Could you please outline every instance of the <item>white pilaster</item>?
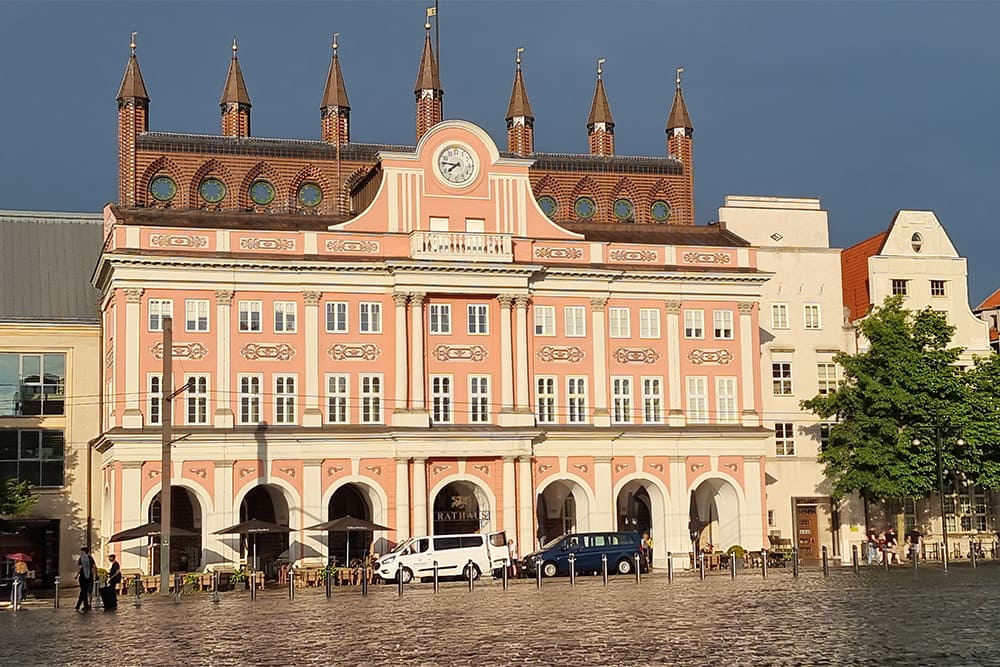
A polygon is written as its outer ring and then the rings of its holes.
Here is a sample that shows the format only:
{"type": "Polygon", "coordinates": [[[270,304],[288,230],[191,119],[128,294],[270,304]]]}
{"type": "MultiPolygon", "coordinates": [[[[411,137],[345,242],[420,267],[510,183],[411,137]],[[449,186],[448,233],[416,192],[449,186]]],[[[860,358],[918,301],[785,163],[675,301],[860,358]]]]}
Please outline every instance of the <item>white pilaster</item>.
{"type": "MultiPolygon", "coordinates": [[[[322,503],[322,487],[321,470],[322,460],[303,460],[303,492],[302,527],[307,527],[327,520],[327,512],[322,503]]],[[[310,553],[312,548],[326,560],[327,553],[326,535],[315,531],[302,531],[302,540],[305,553],[310,553]]]]}
{"type": "Polygon", "coordinates": [[[498,299],[500,306],[501,356],[501,375],[500,379],[501,389],[501,412],[508,413],[513,411],[513,377],[511,371],[513,367],[512,310],[513,297],[509,295],[500,295],[498,299]]]}
{"type": "Polygon", "coordinates": [[[394,327],[395,341],[394,354],[395,376],[395,387],[393,411],[394,425],[396,412],[406,412],[408,408],[408,362],[406,358],[407,346],[407,323],[406,319],[408,295],[401,293],[395,293],[393,297],[395,309],[394,327]]]}
{"type": "MultiPolygon", "coordinates": [[[[122,525],[122,530],[130,529],[145,523],[147,519],[141,516],[142,509],[141,484],[141,462],[126,461],[121,464],[122,483],[121,489],[122,525]]],[[[131,553],[138,550],[122,548],[121,557],[121,567],[125,569],[140,569],[144,572],[149,572],[150,566],[146,552],[138,553],[131,553]]]]}
{"type": "Polygon", "coordinates": [[[759,550],[763,544],[766,509],[762,504],[763,491],[761,487],[761,459],[754,457],[744,457],[744,482],[746,501],[741,517],[741,532],[744,547],[751,550],[759,550]]]}
{"type": "Polygon", "coordinates": [[[203,533],[203,539],[206,553],[216,552],[220,557],[219,562],[228,563],[237,562],[239,558],[238,541],[231,536],[215,535],[214,532],[235,524],[239,522],[239,512],[234,508],[233,461],[229,460],[215,460],[214,465],[214,511],[206,520],[207,525],[203,533]]]}
{"type": "Polygon", "coordinates": [[[411,357],[410,366],[412,370],[411,381],[411,410],[422,412],[426,410],[425,403],[424,342],[424,331],[423,302],[426,294],[420,293],[415,293],[410,296],[411,310],[411,326],[412,338],[410,342],[411,357]]]}
{"type": "Polygon", "coordinates": [[[615,514],[615,501],[613,497],[612,466],[610,456],[595,456],[594,460],[595,508],[592,514],[592,530],[616,530],[614,518],[615,514]]]}
{"type": "Polygon", "coordinates": [[[232,385],[231,368],[231,307],[233,292],[228,290],[217,290],[215,294],[216,302],[216,312],[215,316],[217,368],[214,382],[217,389],[216,400],[216,409],[213,418],[215,428],[232,428],[234,424],[234,412],[231,402],[230,394],[232,385]]]}
{"type": "Polygon", "coordinates": [[[685,426],[686,421],[682,400],[680,345],[680,320],[681,300],[667,300],[665,304],[667,343],[668,367],[668,422],[670,426],[681,427],[685,426]]]}
{"type": "Polygon", "coordinates": [[[607,298],[591,298],[593,355],[593,425],[601,427],[610,427],[611,423],[608,401],[607,350],[606,310],[607,298]]]}
{"type": "Polygon", "coordinates": [[[320,388],[319,353],[319,304],[322,293],[315,291],[308,291],[303,293],[304,310],[305,344],[305,408],[303,416],[303,427],[321,427],[323,422],[323,416],[320,406],[320,388]]]}
{"type": "Polygon", "coordinates": [[[396,540],[401,541],[411,536],[409,517],[410,508],[409,499],[409,473],[408,458],[396,458],[396,515],[395,520],[396,540]]]}
{"type": "Polygon", "coordinates": [[[428,534],[428,508],[426,462],[425,458],[413,458],[413,489],[412,496],[413,518],[413,535],[418,536],[428,534]]]}
{"type": "Polygon", "coordinates": [[[753,302],[739,302],[738,307],[739,313],[740,335],[741,383],[740,391],[743,398],[742,425],[747,426],[760,426],[760,420],[755,406],[756,398],[754,371],[759,361],[759,356],[753,345],[753,302]]]}
{"type": "Polygon", "coordinates": [[[519,554],[528,554],[536,548],[535,540],[533,491],[534,492],[532,477],[531,461],[529,456],[518,457],[517,486],[518,510],[517,532],[518,550],[519,554]]]}
{"type": "Polygon", "coordinates": [[[503,509],[503,522],[497,527],[506,531],[509,538],[515,539],[516,523],[516,508],[515,473],[514,458],[505,456],[503,460],[502,477],[503,509]]]}
{"type": "Polygon", "coordinates": [[[516,297],[515,301],[516,309],[515,319],[516,329],[516,358],[515,367],[516,389],[516,404],[515,411],[521,413],[531,412],[530,406],[528,368],[528,329],[527,318],[528,296],[521,295],[516,297]]]}
{"type": "Polygon", "coordinates": [[[141,301],[144,289],[139,288],[124,289],[126,298],[125,313],[126,320],[125,345],[125,377],[124,381],[125,401],[125,409],[122,419],[122,427],[128,429],[143,427],[143,417],[140,407],[141,400],[140,367],[140,353],[141,301]]]}
{"type": "Polygon", "coordinates": [[[667,534],[666,539],[663,543],[666,550],[674,553],[674,563],[676,567],[688,569],[690,562],[687,554],[693,549],[689,531],[690,493],[687,488],[685,462],[684,457],[671,457],[669,467],[669,479],[671,503],[668,517],[667,534]]]}

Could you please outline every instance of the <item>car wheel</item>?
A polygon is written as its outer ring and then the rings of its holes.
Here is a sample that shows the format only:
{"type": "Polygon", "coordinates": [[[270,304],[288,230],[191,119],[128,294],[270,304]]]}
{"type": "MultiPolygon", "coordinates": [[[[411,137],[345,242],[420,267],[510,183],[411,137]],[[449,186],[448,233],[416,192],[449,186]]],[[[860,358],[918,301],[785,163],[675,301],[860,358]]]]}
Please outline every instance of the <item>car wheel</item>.
{"type": "MultiPolygon", "coordinates": [[[[475,565],[471,565],[472,572],[472,576],[473,580],[478,580],[481,574],[479,568],[475,565]]],[[[469,578],[469,572],[470,566],[466,565],[463,569],[463,579],[468,580],[469,578]]]]}
{"type": "Polygon", "coordinates": [[[408,584],[412,582],[413,578],[413,572],[408,568],[403,567],[401,571],[402,571],[402,580],[404,584],[408,584]]]}
{"type": "Polygon", "coordinates": [[[547,577],[552,577],[556,576],[558,572],[558,568],[556,563],[552,562],[547,562],[542,565],[542,574],[547,577]]]}
{"type": "Polygon", "coordinates": [[[627,575],[633,573],[633,565],[632,561],[626,558],[622,558],[622,559],[618,561],[616,568],[619,574],[627,575]]]}

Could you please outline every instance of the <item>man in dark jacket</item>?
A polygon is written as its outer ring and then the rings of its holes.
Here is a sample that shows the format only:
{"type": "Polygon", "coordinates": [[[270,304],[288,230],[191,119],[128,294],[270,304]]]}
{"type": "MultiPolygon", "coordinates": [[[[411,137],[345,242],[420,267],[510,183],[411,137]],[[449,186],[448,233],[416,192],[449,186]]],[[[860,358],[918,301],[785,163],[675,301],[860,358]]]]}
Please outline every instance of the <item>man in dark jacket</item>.
{"type": "Polygon", "coordinates": [[[96,562],[90,554],[88,547],[81,547],[78,570],[76,577],[80,586],[80,592],[78,600],[76,604],[76,610],[90,611],[91,607],[90,597],[92,593],[93,585],[96,574],[96,562]]]}
{"type": "Polygon", "coordinates": [[[108,576],[107,587],[109,590],[106,605],[106,609],[115,609],[118,605],[118,588],[122,580],[121,569],[114,554],[110,554],[109,557],[110,564],[108,576]]]}

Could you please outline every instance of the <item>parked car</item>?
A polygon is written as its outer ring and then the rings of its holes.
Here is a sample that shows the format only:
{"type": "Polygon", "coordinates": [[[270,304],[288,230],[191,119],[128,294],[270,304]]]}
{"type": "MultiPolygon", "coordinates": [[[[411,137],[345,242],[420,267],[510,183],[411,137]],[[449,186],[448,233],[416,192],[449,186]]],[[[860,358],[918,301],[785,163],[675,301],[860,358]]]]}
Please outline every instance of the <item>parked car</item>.
{"type": "MultiPolygon", "coordinates": [[[[536,567],[540,566],[543,576],[549,577],[569,574],[569,555],[575,555],[575,570],[578,574],[602,572],[603,564],[602,556],[606,556],[609,574],[634,574],[636,563],[636,555],[640,553],[641,538],[638,532],[589,532],[565,534],[547,543],[539,550],[529,554],[522,560],[522,570],[526,576],[536,576],[536,567]]],[[[649,568],[644,558],[638,559],[643,572],[649,568]]]]}
{"type": "Polygon", "coordinates": [[[384,580],[394,580],[401,569],[404,583],[408,583],[415,578],[427,578],[433,576],[436,561],[439,577],[459,576],[465,578],[469,576],[470,560],[473,578],[477,578],[484,572],[488,573],[502,566],[509,553],[505,532],[488,534],[469,534],[414,537],[401,543],[389,553],[381,557],[375,564],[375,571],[384,580]]]}

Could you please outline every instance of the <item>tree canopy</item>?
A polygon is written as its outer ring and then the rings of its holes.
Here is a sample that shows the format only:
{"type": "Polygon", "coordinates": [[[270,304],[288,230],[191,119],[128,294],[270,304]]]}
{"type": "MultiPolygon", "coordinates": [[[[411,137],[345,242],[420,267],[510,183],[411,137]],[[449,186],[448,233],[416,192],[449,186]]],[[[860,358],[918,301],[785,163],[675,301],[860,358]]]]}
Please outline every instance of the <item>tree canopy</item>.
{"type": "Polygon", "coordinates": [[[27,481],[21,482],[11,478],[0,482],[0,515],[20,516],[28,513],[37,501],[37,496],[31,493],[30,485],[27,481]]]}
{"type": "Polygon", "coordinates": [[[940,437],[943,468],[963,474],[975,483],[990,489],[1000,489],[1000,363],[996,355],[976,360],[971,368],[963,369],[958,365],[963,349],[950,346],[954,330],[944,316],[929,309],[913,312],[903,309],[901,297],[891,297],[862,320],[858,328],[869,346],[857,354],[838,353],[834,358],[843,370],[844,382],[835,390],[802,402],[803,407],[833,422],[828,443],[819,456],[838,498],[853,491],[870,500],[923,497],[937,489],[936,442],[940,437]]]}

